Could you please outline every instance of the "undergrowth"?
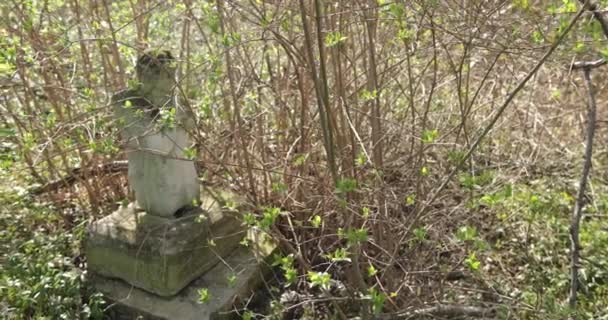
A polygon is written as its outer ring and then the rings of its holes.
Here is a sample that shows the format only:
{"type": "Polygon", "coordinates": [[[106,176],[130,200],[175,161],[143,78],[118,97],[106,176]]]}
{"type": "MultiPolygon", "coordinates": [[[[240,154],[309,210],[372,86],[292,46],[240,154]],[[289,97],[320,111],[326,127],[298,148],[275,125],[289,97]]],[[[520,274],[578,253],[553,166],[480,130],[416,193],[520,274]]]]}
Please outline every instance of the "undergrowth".
{"type": "Polygon", "coordinates": [[[0,195],[0,248],[2,253],[0,271],[0,314],[6,319],[102,319],[102,296],[93,292],[87,293],[84,284],[84,271],[80,267],[80,256],[79,245],[86,226],[86,220],[77,221],[77,225],[65,225],[61,212],[48,203],[41,203],[15,190],[6,190],[7,186],[2,186],[3,191],[0,195]]]}
{"type": "MultiPolygon", "coordinates": [[[[479,234],[479,239],[488,245],[471,253],[467,261],[471,270],[477,272],[479,277],[489,279],[500,294],[517,302],[516,314],[525,319],[564,319],[571,312],[566,303],[570,284],[569,271],[569,231],[571,211],[574,205],[575,183],[567,179],[544,178],[534,180],[498,183],[493,186],[494,191],[480,194],[470,201],[469,205],[474,215],[490,217],[485,221],[478,221],[479,227],[486,231],[479,234]],[[471,264],[471,256],[480,263],[471,264]]],[[[596,183],[593,194],[588,195],[585,216],[580,232],[583,259],[579,281],[581,285],[579,316],[585,319],[608,319],[608,263],[605,258],[608,253],[608,222],[606,218],[608,206],[607,188],[606,184],[596,183]]]]}

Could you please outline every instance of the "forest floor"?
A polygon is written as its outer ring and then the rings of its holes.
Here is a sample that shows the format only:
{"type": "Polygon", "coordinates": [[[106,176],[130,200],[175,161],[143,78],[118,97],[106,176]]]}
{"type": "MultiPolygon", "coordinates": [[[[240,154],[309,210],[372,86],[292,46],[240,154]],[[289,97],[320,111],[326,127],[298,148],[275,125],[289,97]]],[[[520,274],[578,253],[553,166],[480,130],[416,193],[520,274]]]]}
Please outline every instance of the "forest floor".
{"type": "MultiPolygon", "coordinates": [[[[579,169],[574,166],[568,167],[547,166],[543,168],[494,168],[486,170],[475,176],[459,175],[458,181],[424,224],[425,228],[416,230],[400,264],[410,271],[397,291],[387,297],[384,310],[395,310],[390,305],[398,295],[405,295],[412,299],[412,305],[422,305],[431,301],[440,301],[446,305],[476,308],[490,312],[498,319],[563,319],[568,313],[566,300],[569,287],[569,223],[575,195],[579,169]]],[[[100,295],[89,292],[85,284],[86,269],[80,246],[87,225],[95,218],[76,206],[59,208],[40,197],[33,197],[16,175],[4,175],[0,200],[0,242],[2,254],[0,292],[2,297],[0,313],[8,319],[49,319],[102,318],[104,301],[100,295]]],[[[608,262],[605,258],[608,253],[608,185],[602,179],[593,179],[590,186],[581,232],[582,256],[579,302],[584,319],[606,319],[608,314],[608,262]]],[[[283,278],[273,284],[279,287],[270,290],[268,306],[255,312],[287,319],[319,319],[329,317],[342,303],[323,302],[326,295],[302,284],[282,288],[283,278]]],[[[386,317],[404,318],[415,314],[408,309],[385,313],[386,317]]],[[[446,319],[457,319],[462,309],[442,314],[446,319]]],[[[345,302],[342,307],[350,316],[357,312],[345,302]]]]}

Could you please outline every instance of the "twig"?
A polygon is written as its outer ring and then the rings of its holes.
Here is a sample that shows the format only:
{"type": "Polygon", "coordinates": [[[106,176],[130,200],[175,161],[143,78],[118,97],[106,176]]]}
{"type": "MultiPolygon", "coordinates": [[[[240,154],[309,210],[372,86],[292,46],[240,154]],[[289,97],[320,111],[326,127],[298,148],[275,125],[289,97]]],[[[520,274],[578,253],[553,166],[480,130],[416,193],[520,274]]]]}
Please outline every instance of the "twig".
{"type": "Polygon", "coordinates": [[[575,62],[571,65],[573,70],[580,69],[587,69],[596,68],[600,66],[605,65],[608,61],[605,60],[607,59],[602,58],[594,61],[581,61],[575,62]]]}
{"type": "MultiPolygon", "coordinates": [[[[593,150],[593,142],[596,125],[596,104],[593,86],[591,80],[591,69],[607,64],[604,58],[590,62],[576,62],[572,65],[572,69],[583,69],[584,73],[584,78],[588,93],[588,114],[586,142],[583,169],[576,200],[571,219],[570,231],[571,243],[571,258],[570,279],[571,283],[568,301],[571,309],[570,319],[574,320],[577,316],[576,308],[577,304],[577,293],[579,285],[578,274],[580,255],[580,246],[579,235],[580,223],[582,216],[582,208],[584,205],[584,199],[585,191],[591,165],[591,161],[593,150]]],[[[583,8],[592,12],[594,17],[601,25],[605,37],[608,38],[608,22],[599,9],[597,4],[589,0],[578,0],[583,4],[583,8]]]]}
{"type": "Polygon", "coordinates": [[[386,314],[381,317],[383,319],[413,319],[430,316],[437,317],[448,318],[448,319],[465,316],[470,317],[483,318],[487,317],[491,318],[496,316],[496,308],[491,308],[470,306],[438,304],[434,306],[410,311],[401,312],[394,314],[386,314]]]}
{"type": "Polygon", "coordinates": [[[507,97],[503,104],[499,107],[495,114],[488,124],[456,166],[448,175],[441,184],[424,204],[417,213],[418,216],[435,201],[439,196],[442,190],[448,185],[451,180],[459,171],[463,165],[477,148],[481,142],[491,130],[515,97],[524,87],[551,55],[576,23],[586,9],[583,7],[570,22],[564,31],[560,35],[545,54],[536,65],[507,97]]]}
{"type": "MultiPolygon", "coordinates": [[[[309,72],[312,78],[315,88],[317,103],[320,115],[321,127],[323,135],[323,141],[327,156],[327,159],[334,183],[338,182],[338,174],[335,162],[332,128],[331,129],[330,116],[327,106],[329,99],[325,99],[326,95],[322,81],[316,69],[313,50],[313,41],[311,35],[311,31],[306,14],[305,0],[300,0],[299,2],[304,36],[307,60],[310,68],[309,72]]],[[[320,4],[315,1],[315,7],[317,19],[317,33],[321,32],[321,27],[320,4]]],[[[323,49],[323,42],[321,38],[318,38],[319,44],[319,48],[323,49]]],[[[320,59],[326,59],[320,51],[320,59]]]]}
{"type": "MultiPolygon", "coordinates": [[[[241,114],[240,104],[236,94],[237,90],[236,81],[233,69],[232,57],[229,46],[224,46],[224,56],[226,65],[231,98],[233,106],[233,110],[236,120],[237,130],[236,130],[239,149],[239,158],[244,161],[246,168],[250,191],[253,198],[254,203],[258,203],[255,180],[253,174],[250,156],[247,147],[246,138],[243,129],[243,120],[241,114]]],[[[224,12],[224,4],[223,0],[217,0],[216,5],[221,35],[225,37],[227,33],[224,12]]]]}
{"type": "Polygon", "coordinates": [[[593,13],[594,18],[599,22],[606,37],[608,38],[608,20],[603,16],[602,11],[599,10],[599,6],[597,3],[590,0],[579,0],[579,1],[583,6],[583,8],[593,13]],[[587,4],[587,7],[585,8],[585,4],[587,4]]]}
{"type": "Polygon", "coordinates": [[[440,305],[416,311],[415,314],[416,316],[423,315],[428,315],[439,316],[449,318],[457,317],[461,316],[476,317],[492,317],[496,314],[496,310],[492,308],[476,307],[472,306],[450,305],[440,305]]]}
{"type": "MultiPolygon", "coordinates": [[[[37,195],[58,190],[62,187],[70,187],[78,181],[98,176],[98,175],[125,172],[128,170],[128,163],[125,159],[101,164],[94,168],[86,170],[80,167],[71,169],[68,173],[60,178],[47,183],[41,186],[33,188],[29,191],[30,194],[37,195]]],[[[228,167],[241,168],[245,168],[238,164],[207,160],[196,160],[197,171],[210,170],[209,165],[219,165],[223,166],[223,172],[227,172],[228,167]]],[[[317,181],[302,175],[292,174],[285,173],[281,171],[269,169],[262,167],[252,167],[252,171],[258,171],[267,173],[280,174],[312,183],[317,181]]],[[[212,173],[217,175],[219,172],[211,171],[212,173]]]]}
{"type": "Polygon", "coordinates": [[[77,181],[82,180],[91,176],[96,176],[102,174],[109,174],[127,171],[128,166],[127,161],[113,161],[111,162],[101,164],[92,168],[84,168],[80,167],[72,169],[67,175],[58,179],[31,190],[30,193],[34,195],[39,195],[47,192],[54,191],[64,186],[70,186],[77,181]]]}
{"type": "Polygon", "coordinates": [[[572,311],[570,319],[576,319],[576,312],[578,281],[579,258],[580,252],[579,231],[582,214],[582,207],[586,204],[584,203],[585,191],[587,182],[591,166],[591,162],[593,147],[593,141],[595,132],[596,110],[596,103],[590,73],[592,67],[587,67],[583,69],[584,73],[584,78],[588,93],[588,117],[586,141],[583,170],[580,182],[576,201],[571,219],[570,233],[571,239],[571,283],[569,297],[569,304],[572,311]]]}

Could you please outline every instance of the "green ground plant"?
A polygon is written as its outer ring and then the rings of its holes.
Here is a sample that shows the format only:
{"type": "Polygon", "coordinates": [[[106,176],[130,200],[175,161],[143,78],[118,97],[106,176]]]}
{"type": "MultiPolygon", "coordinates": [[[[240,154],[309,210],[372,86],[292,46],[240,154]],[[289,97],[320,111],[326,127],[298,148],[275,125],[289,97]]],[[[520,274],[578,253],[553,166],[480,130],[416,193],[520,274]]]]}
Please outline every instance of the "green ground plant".
{"type": "Polygon", "coordinates": [[[14,191],[2,192],[0,199],[0,246],[2,253],[0,271],[0,302],[3,318],[8,319],[103,319],[103,299],[100,294],[88,292],[83,280],[85,270],[82,269],[79,247],[87,221],[74,221],[72,225],[66,225],[63,221],[64,217],[51,203],[40,203],[14,191]]]}
{"type": "MultiPolygon", "coordinates": [[[[496,191],[480,195],[471,200],[471,208],[496,216],[490,220],[498,226],[478,235],[489,245],[486,249],[473,252],[481,257],[481,262],[475,258],[475,264],[481,263],[476,269],[483,270],[484,276],[492,281],[503,294],[521,300],[521,313],[524,318],[545,319],[558,319],[567,317],[571,311],[564,302],[567,298],[570,282],[568,271],[570,215],[574,199],[573,181],[568,179],[550,179],[542,178],[520,183],[498,183],[493,185],[496,191]]],[[[594,195],[590,195],[589,203],[585,208],[586,217],[581,227],[581,235],[583,263],[579,279],[582,289],[580,300],[581,317],[585,319],[605,319],[608,308],[608,266],[604,258],[608,250],[608,234],[602,231],[608,229],[608,222],[605,218],[606,210],[605,202],[608,189],[604,183],[595,183],[594,195]]],[[[477,238],[473,228],[465,226],[457,231],[457,238],[473,240],[477,238]]]]}

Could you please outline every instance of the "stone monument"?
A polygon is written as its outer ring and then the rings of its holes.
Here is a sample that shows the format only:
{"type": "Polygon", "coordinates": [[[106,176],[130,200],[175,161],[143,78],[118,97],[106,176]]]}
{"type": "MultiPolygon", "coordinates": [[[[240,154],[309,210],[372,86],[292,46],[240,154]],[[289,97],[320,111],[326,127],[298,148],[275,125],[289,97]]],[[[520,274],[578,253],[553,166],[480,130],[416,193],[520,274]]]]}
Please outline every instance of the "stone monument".
{"type": "Polygon", "coordinates": [[[126,140],[128,160],[128,179],[138,204],[148,214],[164,217],[171,217],[180,209],[198,203],[200,189],[194,161],[184,158],[189,143],[187,129],[192,129],[195,120],[176,100],[175,89],[176,85],[175,62],[170,52],[162,51],[152,54],[148,53],[141,56],[137,62],[136,71],[138,83],[135,88],[123,91],[113,97],[113,109],[122,131],[122,137],[126,140]]]}
{"type": "Polygon", "coordinates": [[[92,285],[113,302],[118,313],[152,319],[211,319],[219,313],[228,311],[239,295],[248,294],[260,277],[261,263],[276,247],[260,234],[244,230],[239,218],[243,206],[236,196],[228,192],[208,189],[201,194],[194,160],[185,156],[189,143],[188,131],[195,123],[193,115],[180,105],[176,96],[175,61],[169,51],[150,51],[139,57],[136,68],[137,84],[113,96],[112,107],[128,159],[128,181],[136,200],[127,206],[122,206],[112,214],[91,224],[88,229],[85,245],[90,280],[92,285]],[[201,305],[197,293],[202,287],[209,291],[212,301],[201,305]],[[253,245],[246,248],[240,245],[244,239],[253,245]]]}

